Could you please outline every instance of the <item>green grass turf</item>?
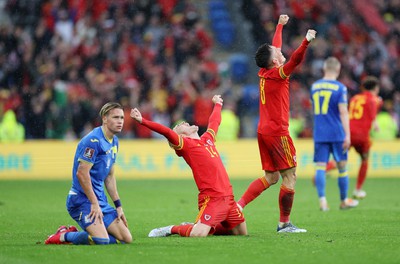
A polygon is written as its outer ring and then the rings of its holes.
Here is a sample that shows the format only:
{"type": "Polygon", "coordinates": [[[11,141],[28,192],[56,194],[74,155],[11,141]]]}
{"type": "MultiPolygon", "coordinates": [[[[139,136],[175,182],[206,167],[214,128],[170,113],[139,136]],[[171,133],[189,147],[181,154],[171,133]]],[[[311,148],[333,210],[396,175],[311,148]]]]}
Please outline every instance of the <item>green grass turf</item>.
{"type": "MultiPolygon", "coordinates": [[[[331,210],[327,212],[319,212],[316,192],[309,179],[298,179],[294,204],[291,220],[300,227],[308,229],[308,234],[276,234],[276,227],[279,215],[277,198],[279,189],[277,185],[270,188],[244,210],[250,236],[240,237],[225,236],[202,238],[183,238],[176,236],[161,238],[147,238],[147,234],[152,228],[194,220],[197,214],[197,192],[193,180],[119,180],[118,185],[121,198],[129,223],[129,227],[135,239],[134,243],[129,245],[87,246],[59,245],[44,245],[43,241],[62,224],[75,224],[66,211],[65,200],[71,181],[0,181],[0,263],[164,263],[200,263],[204,264],[217,263],[385,263],[400,263],[400,201],[398,191],[400,179],[368,179],[365,185],[368,195],[355,210],[339,211],[337,179],[327,178],[327,195],[331,210]]],[[[234,179],[232,183],[236,197],[239,198],[252,179],[234,179]]],[[[351,179],[351,191],[355,180],[351,179]]]]}

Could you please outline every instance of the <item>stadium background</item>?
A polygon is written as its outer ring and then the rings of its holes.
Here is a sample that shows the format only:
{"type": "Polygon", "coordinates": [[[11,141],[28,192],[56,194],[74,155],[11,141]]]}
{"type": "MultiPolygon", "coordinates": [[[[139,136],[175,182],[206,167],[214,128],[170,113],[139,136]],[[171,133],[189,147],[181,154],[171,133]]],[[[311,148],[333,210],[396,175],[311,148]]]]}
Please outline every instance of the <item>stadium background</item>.
{"type": "MultiPolygon", "coordinates": [[[[25,138],[23,143],[0,143],[0,179],[51,178],[70,178],[75,141],[100,123],[96,112],[105,101],[117,101],[124,105],[127,114],[131,106],[138,106],[147,117],[169,126],[182,119],[204,126],[212,107],[209,100],[212,94],[222,94],[227,108],[232,109],[240,123],[237,140],[230,142],[219,140],[219,148],[231,177],[254,177],[260,174],[258,151],[255,139],[257,119],[257,71],[252,58],[257,45],[271,40],[279,13],[288,13],[290,20],[283,33],[283,54],[291,54],[309,28],[315,28],[319,34],[310,48],[303,64],[291,78],[291,125],[298,149],[299,177],[311,177],[313,173],[312,158],[312,123],[308,88],[313,81],[320,77],[323,59],[331,55],[337,56],[342,64],[341,80],[348,88],[350,97],[359,91],[359,83],[362,77],[371,74],[381,79],[381,93],[384,103],[380,114],[389,116],[396,127],[381,140],[375,140],[371,157],[370,175],[380,177],[396,177],[400,164],[400,145],[398,139],[398,122],[400,111],[400,43],[400,2],[395,0],[379,1],[279,1],[245,0],[241,1],[123,0],[116,1],[98,0],[87,1],[79,0],[2,0],[0,6],[0,119],[9,110],[15,111],[17,120],[24,126],[25,138]]],[[[125,123],[117,169],[118,175],[128,178],[167,177],[187,177],[191,173],[183,162],[174,157],[167,144],[149,131],[137,126],[128,117],[125,123]]],[[[350,152],[350,176],[355,176],[358,159],[355,153],[350,152]]]]}
{"type": "MultiPolygon", "coordinates": [[[[3,145],[0,154],[0,179],[70,179],[72,170],[72,160],[75,150],[75,142],[31,141],[23,144],[9,145],[3,145]]],[[[191,179],[191,171],[183,159],[179,159],[169,147],[166,141],[153,140],[122,141],[116,164],[116,174],[118,178],[133,179],[164,178],[172,178],[191,179]]],[[[231,178],[253,178],[262,174],[256,140],[244,139],[234,143],[230,142],[222,142],[218,144],[219,152],[231,178]]],[[[375,145],[371,154],[371,161],[369,173],[369,177],[398,177],[398,172],[400,168],[400,142],[387,141],[375,145]]],[[[312,140],[300,140],[295,143],[297,147],[298,173],[298,178],[311,178],[314,174],[312,140]]],[[[354,178],[357,174],[359,160],[357,154],[352,150],[349,155],[349,175],[354,178]]],[[[336,171],[331,174],[336,176],[336,171]]]]}

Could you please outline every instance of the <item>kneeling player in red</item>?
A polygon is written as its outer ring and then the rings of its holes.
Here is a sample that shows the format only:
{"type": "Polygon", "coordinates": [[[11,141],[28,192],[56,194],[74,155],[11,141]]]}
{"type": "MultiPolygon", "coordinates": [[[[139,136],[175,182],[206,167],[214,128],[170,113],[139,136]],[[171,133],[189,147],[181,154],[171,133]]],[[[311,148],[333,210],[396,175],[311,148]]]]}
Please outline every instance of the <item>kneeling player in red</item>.
{"type": "Polygon", "coordinates": [[[154,229],[149,233],[148,237],[163,237],[175,234],[187,237],[204,237],[212,234],[217,235],[247,235],[247,229],[245,219],[242,213],[235,202],[232,187],[228,175],[217,150],[215,146],[215,139],[221,120],[221,110],[223,102],[221,96],[216,95],[211,99],[215,105],[212,113],[209,118],[208,129],[201,137],[198,134],[198,127],[194,125],[190,125],[186,122],[183,122],[171,129],[160,124],[144,119],[137,108],[131,110],[131,117],[141,124],[162,135],[168,139],[170,145],[175,151],[178,156],[183,157],[192,170],[194,179],[199,190],[198,199],[198,205],[199,213],[195,223],[184,223],[180,225],[173,226],[173,225],[154,229]]]}

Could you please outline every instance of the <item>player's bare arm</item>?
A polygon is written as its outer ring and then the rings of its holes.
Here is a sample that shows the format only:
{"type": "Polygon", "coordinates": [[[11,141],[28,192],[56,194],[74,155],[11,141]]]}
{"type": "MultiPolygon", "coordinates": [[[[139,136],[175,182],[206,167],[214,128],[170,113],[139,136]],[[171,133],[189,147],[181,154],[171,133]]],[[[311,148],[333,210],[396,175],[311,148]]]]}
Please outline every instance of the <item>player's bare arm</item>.
{"type": "Polygon", "coordinates": [[[98,223],[102,223],[103,215],[96,196],[93,190],[90,175],[90,170],[92,166],[92,164],[85,162],[80,162],[77,172],[77,176],[80,183],[85,193],[91,204],[91,211],[89,215],[90,219],[90,221],[94,221],[94,224],[98,223]]]}
{"type": "Polygon", "coordinates": [[[372,128],[375,132],[379,132],[380,130],[380,128],[375,118],[372,123],[372,128]]]}
{"type": "Polygon", "coordinates": [[[347,104],[339,104],[339,107],[340,117],[343,127],[345,134],[344,142],[343,143],[343,147],[344,151],[347,151],[350,147],[351,141],[350,136],[349,117],[347,106],[347,104]]]}
{"type": "MultiPolygon", "coordinates": [[[[117,185],[116,180],[114,174],[114,166],[113,166],[110,171],[109,175],[107,177],[104,182],[108,193],[109,193],[111,199],[114,201],[120,200],[117,188],[117,185]]],[[[117,221],[118,223],[121,219],[126,227],[127,226],[127,221],[123,211],[122,206],[118,206],[117,208],[116,206],[117,214],[118,214],[117,221]]]]}

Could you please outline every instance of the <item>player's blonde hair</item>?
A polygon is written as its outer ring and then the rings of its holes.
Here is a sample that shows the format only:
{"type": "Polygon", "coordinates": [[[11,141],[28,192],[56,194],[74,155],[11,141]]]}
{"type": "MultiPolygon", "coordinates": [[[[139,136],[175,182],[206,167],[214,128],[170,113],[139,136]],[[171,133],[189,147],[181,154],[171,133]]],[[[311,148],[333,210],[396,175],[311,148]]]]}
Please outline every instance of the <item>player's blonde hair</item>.
{"type": "Polygon", "coordinates": [[[108,114],[111,110],[116,109],[123,109],[123,108],[119,103],[113,102],[108,102],[102,107],[99,113],[99,116],[102,118],[108,114]]]}
{"type": "Polygon", "coordinates": [[[333,57],[328,57],[324,62],[323,68],[325,72],[340,72],[341,64],[339,60],[337,58],[333,57]]]}

